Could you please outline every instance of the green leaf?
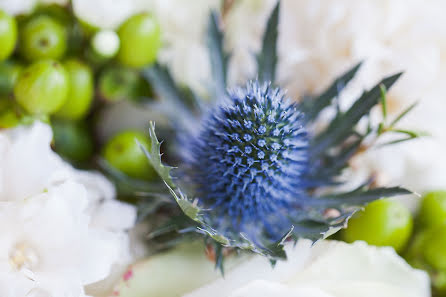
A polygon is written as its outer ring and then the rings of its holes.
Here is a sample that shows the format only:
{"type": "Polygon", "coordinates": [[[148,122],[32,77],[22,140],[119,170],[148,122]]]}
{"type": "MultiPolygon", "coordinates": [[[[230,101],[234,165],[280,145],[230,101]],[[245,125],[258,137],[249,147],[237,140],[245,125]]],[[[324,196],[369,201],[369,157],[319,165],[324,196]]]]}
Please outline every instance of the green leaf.
{"type": "Polygon", "coordinates": [[[418,102],[416,102],[412,104],[402,112],[395,118],[390,125],[390,127],[393,127],[402,119],[411,111],[417,106],[418,102]]]}
{"type": "Polygon", "coordinates": [[[385,122],[387,118],[387,95],[386,97],[387,90],[385,86],[386,85],[381,84],[380,86],[381,96],[381,103],[383,118],[385,122]]]}
{"type": "Polygon", "coordinates": [[[415,138],[423,136],[428,136],[429,134],[425,132],[419,131],[408,130],[402,129],[392,129],[391,132],[394,132],[407,135],[413,138],[415,138]]]}
{"type": "Polygon", "coordinates": [[[385,86],[388,90],[398,79],[402,73],[399,73],[386,78],[369,91],[363,93],[361,97],[352,105],[348,111],[343,114],[337,116],[323,132],[316,136],[316,138],[312,144],[311,151],[313,157],[317,156],[332,147],[339,144],[352,135],[354,128],[361,118],[370,112],[370,111],[379,101],[381,94],[381,85],[385,86]]]}
{"type": "Polygon", "coordinates": [[[217,242],[218,243],[225,246],[233,246],[231,243],[231,241],[223,235],[218,233],[217,231],[204,224],[203,225],[202,227],[198,227],[198,230],[207,235],[217,242]]]}
{"type": "Polygon", "coordinates": [[[195,121],[194,116],[192,111],[187,104],[187,100],[191,98],[198,98],[195,96],[190,97],[190,94],[184,93],[175,83],[170,73],[166,67],[156,63],[152,66],[142,70],[142,76],[149,82],[156,92],[164,101],[164,103],[168,105],[168,110],[170,117],[173,121],[179,121],[186,126],[195,121]]]}
{"type": "Polygon", "coordinates": [[[169,166],[166,166],[162,163],[161,158],[160,148],[161,144],[158,140],[156,136],[155,129],[155,123],[151,121],[149,123],[149,131],[150,145],[149,150],[146,150],[145,147],[138,142],[141,149],[144,153],[147,159],[151,165],[160,177],[165,183],[171,187],[175,188],[176,187],[169,172],[174,168],[169,166]]]}
{"type": "Polygon", "coordinates": [[[220,29],[218,24],[219,18],[215,12],[213,12],[210,17],[207,34],[207,42],[209,50],[211,66],[212,73],[212,77],[214,82],[214,90],[216,99],[226,96],[227,63],[228,65],[229,56],[224,50],[223,46],[223,42],[224,34],[220,29]]]}
{"type": "Polygon", "coordinates": [[[302,102],[301,107],[305,115],[307,121],[311,121],[315,119],[320,112],[325,108],[331,104],[333,98],[337,97],[340,93],[348,84],[353,78],[363,63],[359,63],[347,71],[338,78],[320,95],[316,98],[308,97],[302,102]]]}
{"type": "Polygon", "coordinates": [[[400,129],[391,129],[387,132],[392,132],[400,134],[406,135],[405,137],[387,142],[378,145],[377,147],[381,147],[395,144],[411,140],[421,137],[430,136],[430,134],[422,131],[415,131],[400,129]]]}
{"type": "Polygon", "coordinates": [[[198,222],[201,223],[201,221],[199,217],[200,209],[197,205],[197,204],[192,202],[181,192],[179,192],[179,196],[169,185],[166,181],[166,186],[168,187],[169,191],[174,198],[185,215],[192,219],[193,220],[198,222]]]}
{"type": "Polygon", "coordinates": [[[273,265],[274,266],[275,265],[275,261],[278,259],[286,260],[287,256],[285,250],[284,251],[285,242],[289,239],[293,237],[294,230],[294,226],[292,226],[289,231],[284,234],[278,241],[272,244],[267,246],[270,255],[273,255],[272,260],[274,260],[273,265]]]}
{"type": "Polygon", "coordinates": [[[261,51],[257,57],[258,67],[258,78],[260,82],[269,82],[274,83],[275,79],[276,68],[277,60],[277,47],[278,29],[280,6],[280,1],[278,1],[270,16],[268,20],[266,29],[263,36],[262,48],[261,51]]]}
{"type": "Polygon", "coordinates": [[[154,182],[138,179],[133,178],[125,174],[111,166],[105,159],[100,158],[97,160],[97,164],[102,171],[113,181],[117,189],[118,195],[125,198],[132,197],[132,198],[148,200],[152,202],[155,200],[165,200],[166,194],[169,195],[166,190],[165,185],[159,180],[158,182],[154,182]]]}
{"type": "Polygon", "coordinates": [[[353,191],[339,194],[328,195],[321,197],[315,197],[312,202],[315,204],[320,204],[327,208],[331,207],[348,206],[362,206],[367,203],[371,202],[377,199],[384,198],[401,195],[406,195],[414,193],[402,187],[390,187],[388,188],[382,187],[379,188],[367,189],[362,188],[354,190],[353,191]]]}
{"type": "MultiPolygon", "coordinates": [[[[147,240],[155,240],[160,238],[161,237],[165,237],[170,234],[173,233],[177,233],[181,231],[182,229],[187,228],[191,226],[191,223],[189,218],[182,214],[180,215],[171,215],[167,221],[162,223],[160,226],[157,226],[152,230],[150,232],[146,237],[147,240]]],[[[155,224],[157,223],[156,221],[155,224]]]]}
{"type": "Polygon", "coordinates": [[[224,262],[223,247],[222,245],[215,242],[213,246],[214,246],[215,252],[215,268],[219,270],[221,273],[223,277],[224,275],[224,262]]]}
{"type": "Polygon", "coordinates": [[[340,149],[340,151],[333,155],[327,155],[323,162],[324,162],[324,170],[318,170],[312,175],[314,180],[320,180],[326,178],[331,178],[339,174],[341,170],[348,166],[348,162],[353,155],[357,153],[363,140],[363,137],[359,137],[359,138],[351,143],[340,149]]]}
{"type": "Polygon", "coordinates": [[[138,210],[137,217],[137,223],[141,222],[148,218],[149,216],[156,215],[161,208],[171,210],[175,208],[176,204],[171,198],[170,193],[164,194],[149,194],[148,197],[144,196],[142,200],[136,203],[137,209],[138,210]]]}

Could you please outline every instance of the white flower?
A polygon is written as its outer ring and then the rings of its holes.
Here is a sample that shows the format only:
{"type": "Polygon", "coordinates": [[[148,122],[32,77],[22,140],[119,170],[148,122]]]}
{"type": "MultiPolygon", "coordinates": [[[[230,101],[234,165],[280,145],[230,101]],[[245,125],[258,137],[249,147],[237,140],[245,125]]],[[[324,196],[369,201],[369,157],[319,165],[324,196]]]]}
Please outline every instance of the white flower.
{"type": "Polygon", "coordinates": [[[59,177],[63,177],[69,174],[69,167],[51,150],[50,143],[52,139],[51,127],[38,122],[31,126],[23,126],[13,129],[3,130],[0,134],[0,201],[4,201],[23,200],[37,193],[40,193],[53,183],[59,180],[59,177]]]}
{"type": "Polygon", "coordinates": [[[49,296],[83,296],[83,286],[104,279],[109,274],[113,260],[118,256],[119,251],[116,239],[112,233],[93,229],[89,227],[89,217],[85,210],[88,204],[86,189],[80,184],[68,181],[60,185],[49,188],[48,191],[19,202],[5,202],[0,205],[0,231],[2,235],[0,241],[0,297],[32,296],[30,292],[37,290],[45,293],[49,296]]]}
{"type": "MultiPolygon", "coordinates": [[[[134,226],[136,218],[136,211],[134,207],[116,200],[116,194],[114,186],[105,177],[98,173],[77,170],[72,167],[51,150],[52,131],[49,126],[40,122],[36,122],[30,126],[22,126],[9,130],[5,130],[0,133],[0,204],[0,209],[5,205],[15,204],[20,205],[27,205],[25,202],[34,200],[38,196],[47,191],[51,191],[62,183],[73,183],[77,185],[76,191],[83,194],[84,198],[79,197],[79,203],[82,207],[82,215],[86,217],[89,230],[106,242],[107,249],[103,253],[109,268],[90,278],[88,282],[78,283],[81,289],[83,285],[90,284],[88,293],[94,293],[98,296],[110,291],[112,282],[121,271],[132,259],[127,231],[134,226]],[[102,280],[112,274],[107,280],[94,284],[90,283],[102,280]],[[113,249],[113,253],[106,252],[113,249]]],[[[63,196],[72,194],[59,191],[58,193],[63,196]]],[[[96,260],[92,258],[87,260],[94,264],[96,260]]],[[[99,269],[102,264],[96,263],[99,269]]],[[[47,221],[51,224],[51,216],[47,221]]],[[[99,257],[98,262],[105,259],[99,257]]],[[[85,270],[79,274],[84,276],[85,270]]],[[[44,236],[39,239],[45,241],[44,236]]],[[[74,266],[72,271],[77,271],[74,266]]],[[[53,236],[48,233],[48,237],[53,236]]],[[[88,270],[93,272],[98,270],[88,270]]]]}
{"type": "Polygon", "coordinates": [[[108,0],[73,0],[72,2],[74,13],[78,18],[91,25],[103,29],[115,29],[129,17],[136,13],[141,12],[148,1],[138,0],[114,0],[112,3],[108,0]]]}
{"type": "Polygon", "coordinates": [[[268,297],[272,296],[295,297],[354,297],[358,296],[407,297],[430,297],[430,289],[429,278],[425,272],[413,269],[390,248],[381,248],[369,246],[362,242],[358,242],[351,244],[333,241],[322,241],[311,247],[311,242],[307,240],[300,240],[296,247],[288,247],[288,262],[278,262],[274,270],[266,260],[260,257],[255,257],[238,266],[221,278],[185,296],[190,297],[212,296],[217,297],[243,297],[260,296],[268,297]]]}

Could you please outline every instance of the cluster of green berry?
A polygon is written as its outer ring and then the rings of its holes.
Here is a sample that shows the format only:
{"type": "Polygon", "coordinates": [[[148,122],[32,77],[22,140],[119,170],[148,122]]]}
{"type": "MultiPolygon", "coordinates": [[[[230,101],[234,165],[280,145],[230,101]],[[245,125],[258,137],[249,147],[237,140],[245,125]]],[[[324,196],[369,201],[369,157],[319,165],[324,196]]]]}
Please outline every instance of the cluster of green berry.
{"type": "MultiPolygon", "coordinates": [[[[49,5],[36,8],[31,14],[13,17],[0,10],[0,92],[0,128],[9,128],[30,120],[39,119],[50,123],[54,132],[54,147],[57,152],[74,163],[82,164],[89,160],[97,148],[94,139],[94,125],[99,111],[106,106],[122,100],[138,100],[142,97],[150,97],[151,88],[141,76],[139,69],[155,62],[161,43],[160,26],[154,17],[148,13],[135,14],[128,19],[115,31],[95,29],[79,20],[73,14],[70,6],[49,5]]],[[[110,164],[130,176],[140,178],[150,178],[154,175],[137,143],[135,137],[143,145],[149,146],[147,137],[136,131],[126,131],[117,135],[105,145],[99,145],[99,149],[110,164]]]]}
{"type": "Polygon", "coordinates": [[[420,208],[415,219],[407,208],[397,200],[383,199],[371,203],[349,221],[348,228],[339,233],[344,241],[351,242],[358,240],[363,240],[373,245],[380,246],[390,246],[405,257],[407,261],[415,267],[428,271],[431,277],[433,288],[437,296],[446,296],[446,191],[437,191],[428,193],[422,198],[420,208]]]}

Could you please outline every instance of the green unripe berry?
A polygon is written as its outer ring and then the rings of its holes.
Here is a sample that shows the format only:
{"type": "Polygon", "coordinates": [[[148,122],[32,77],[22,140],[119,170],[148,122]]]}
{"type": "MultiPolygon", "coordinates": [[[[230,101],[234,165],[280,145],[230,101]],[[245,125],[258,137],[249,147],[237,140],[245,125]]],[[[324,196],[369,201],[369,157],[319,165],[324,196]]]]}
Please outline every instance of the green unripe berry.
{"type": "Polygon", "coordinates": [[[444,224],[438,226],[434,228],[429,229],[426,234],[422,243],[421,251],[426,262],[435,269],[446,272],[446,225],[444,224]]]}
{"type": "Polygon", "coordinates": [[[0,64],[0,94],[3,95],[7,95],[12,93],[15,83],[20,73],[23,69],[23,66],[17,63],[12,62],[8,61],[6,61],[0,64]]]}
{"type": "Polygon", "coordinates": [[[137,141],[147,149],[150,147],[150,141],[144,134],[138,131],[125,131],[114,136],[105,146],[103,151],[103,155],[106,161],[113,167],[134,178],[147,179],[152,179],[156,177],[156,174],[154,170],[148,162],[146,157],[137,142],[137,141]]]}
{"type": "Polygon", "coordinates": [[[112,102],[116,102],[129,99],[130,100],[138,101],[138,99],[144,96],[151,96],[151,88],[136,70],[123,67],[109,67],[104,69],[100,75],[98,85],[99,93],[103,99],[112,102]]]}
{"type": "Polygon", "coordinates": [[[84,122],[62,121],[53,121],[52,126],[54,134],[54,145],[55,151],[64,157],[72,161],[79,162],[87,161],[93,153],[94,149],[92,137],[88,130],[88,126],[84,122]]]}
{"type": "Polygon", "coordinates": [[[41,15],[47,16],[51,18],[59,23],[64,26],[68,26],[72,25],[73,16],[70,11],[70,10],[60,4],[56,3],[52,3],[54,4],[50,4],[38,5],[33,12],[31,18],[38,16],[43,16],[41,15]]]}
{"type": "Polygon", "coordinates": [[[436,192],[431,192],[427,194],[423,197],[418,216],[421,225],[428,228],[437,226],[442,224],[446,222],[446,191],[434,191],[436,192]]]}
{"type": "Polygon", "coordinates": [[[21,119],[21,115],[13,101],[3,97],[1,98],[0,99],[0,128],[11,128],[16,126],[19,124],[21,119]]]}
{"type": "Polygon", "coordinates": [[[21,72],[14,88],[14,95],[17,102],[28,112],[34,114],[51,114],[57,111],[66,101],[69,90],[69,80],[68,75],[63,66],[58,62],[51,60],[44,60],[34,63],[21,72]]]}
{"type": "Polygon", "coordinates": [[[17,40],[17,25],[15,19],[11,16],[0,10],[0,61],[2,61],[9,57],[12,53],[14,51],[17,40]]]}
{"type": "Polygon", "coordinates": [[[373,202],[366,206],[364,210],[358,213],[349,220],[347,229],[343,230],[341,234],[344,240],[348,242],[353,242],[357,240],[362,240],[372,245],[381,246],[392,246],[398,253],[406,246],[411,234],[413,226],[413,221],[412,216],[408,209],[399,202],[387,199],[382,199],[373,202]]]}
{"type": "Polygon", "coordinates": [[[118,31],[118,33],[121,43],[117,57],[119,62],[126,66],[135,67],[142,67],[154,62],[156,59],[157,53],[161,45],[161,38],[160,27],[157,21],[151,16],[147,14],[139,14],[131,17],[125,22],[121,26],[118,31]]]}
{"type": "Polygon", "coordinates": [[[23,56],[30,61],[34,61],[42,59],[60,59],[64,54],[67,47],[67,33],[65,28],[56,20],[46,15],[41,15],[33,18],[26,22],[20,32],[20,50],[23,56]]]}
{"type": "Polygon", "coordinates": [[[68,74],[70,86],[67,98],[64,105],[55,113],[56,117],[72,120],[79,119],[85,116],[89,110],[93,99],[94,89],[94,83],[92,70],[87,65],[76,59],[70,59],[63,64],[68,74]]]}

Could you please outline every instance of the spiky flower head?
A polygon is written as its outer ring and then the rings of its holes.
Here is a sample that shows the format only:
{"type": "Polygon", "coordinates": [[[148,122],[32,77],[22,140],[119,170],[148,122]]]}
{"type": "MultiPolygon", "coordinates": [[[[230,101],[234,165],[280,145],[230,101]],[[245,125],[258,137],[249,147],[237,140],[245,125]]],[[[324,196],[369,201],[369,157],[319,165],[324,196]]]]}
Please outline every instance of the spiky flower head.
{"type": "Polygon", "coordinates": [[[304,195],[306,184],[304,177],[309,167],[309,142],[307,132],[303,124],[303,115],[298,109],[297,105],[288,100],[279,88],[272,88],[267,82],[261,85],[255,80],[242,88],[237,88],[229,93],[229,99],[211,111],[203,124],[202,129],[198,137],[190,139],[187,154],[191,156],[185,166],[189,169],[187,176],[195,187],[195,194],[205,208],[213,212],[212,225],[219,231],[225,233],[229,230],[235,233],[242,232],[248,235],[263,229],[271,236],[284,235],[276,231],[286,228],[285,233],[291,225],[288,218],[299,205],[299,198],[304,195]]]}

